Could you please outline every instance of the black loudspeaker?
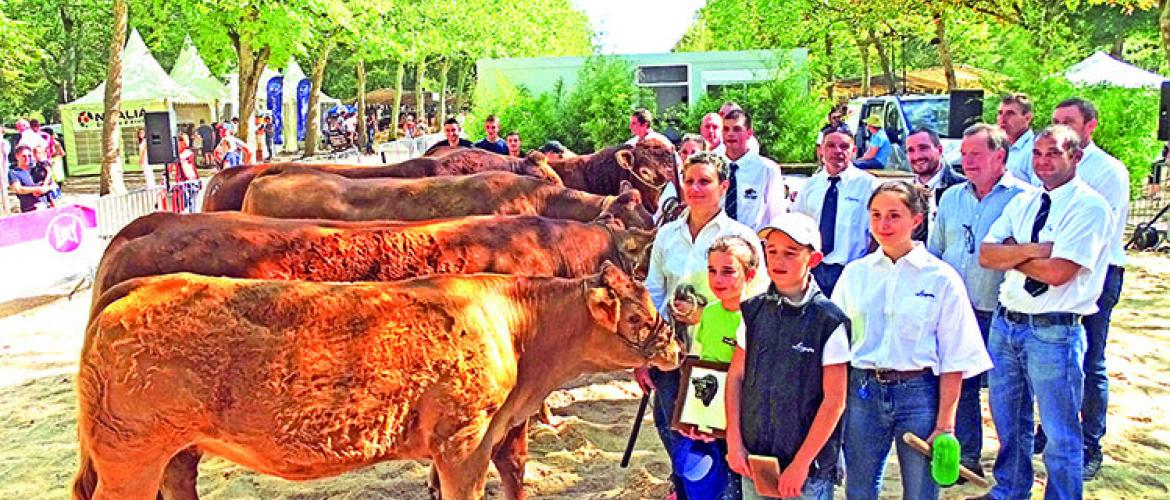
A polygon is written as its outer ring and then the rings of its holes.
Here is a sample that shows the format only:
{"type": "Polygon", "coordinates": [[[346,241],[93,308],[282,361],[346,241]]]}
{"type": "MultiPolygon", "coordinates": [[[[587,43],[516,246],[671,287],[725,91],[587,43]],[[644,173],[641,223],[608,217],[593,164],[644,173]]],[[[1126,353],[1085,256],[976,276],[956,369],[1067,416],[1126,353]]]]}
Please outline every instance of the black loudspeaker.
{"type": "Polygon", "coordinates": [[[968,127],[982,121],[983,107],[983,90],[979,89],[954,90],[950,93],[949,112],[949,128],[946,136],[953,138],[959,138],[968,127]]]}
{"type": "Polygon", "coordinates": [[[1170,141],[1170,81],[1164,81],[1161,85],[1157,137],[1161,141],[1170,141]]]}
{"type": "Polygon", "coordinates": [[[147,156],[149,164],[163,164],[174,163],[176,159],[174,133],[169,112],[146,112],[144,118],[144,126],[147,144],[147,156]]]}

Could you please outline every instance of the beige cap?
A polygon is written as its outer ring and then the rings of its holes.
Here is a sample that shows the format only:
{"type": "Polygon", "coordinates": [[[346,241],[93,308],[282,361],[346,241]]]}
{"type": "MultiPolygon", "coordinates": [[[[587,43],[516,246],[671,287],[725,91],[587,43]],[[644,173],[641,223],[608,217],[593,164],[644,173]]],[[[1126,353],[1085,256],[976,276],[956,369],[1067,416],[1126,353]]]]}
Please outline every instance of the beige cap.
{"type": "Polygon", "coordinates": [[[782,213],[758,231],[759,238],[764,239],[773,231],[780,231],[787,235],[797,243],[808,246],[819,252],[821,248],[821,238],[817,224],[811,217],[798,213],[782,213]]]}

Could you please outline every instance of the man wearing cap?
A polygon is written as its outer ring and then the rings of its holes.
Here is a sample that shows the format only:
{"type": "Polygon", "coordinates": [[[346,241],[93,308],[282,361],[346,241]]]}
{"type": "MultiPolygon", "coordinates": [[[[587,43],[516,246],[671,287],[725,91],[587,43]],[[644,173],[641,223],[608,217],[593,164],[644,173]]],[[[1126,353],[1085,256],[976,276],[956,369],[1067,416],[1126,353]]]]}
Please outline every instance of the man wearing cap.
{"type": "Polygon", "coordinates": [[[864,169],[884,169],[888,163],[893,147],[884,129],[884,121],[880,115],[872,114],[865,119],[865,124],[869,134],[869,138],[866,143],[866,148],[862,157],[853,163],[858,167],[864,169]]]}
{"type": "MultiPolygon", "coordinates": [[[[1004,131],[994,125],[976,124],[966,129],[962,143],[962,164],[968,180],[943,193],[938,203],[938,215],[929,232],[928,250],[955,269],[964,282],[985,346],[989,333],[991,320],[998,303],[997,295],[1004,272],[979,266],[979,244],[987,235],[993,222],[999,218],[1008,202],[1021,193],[1033,191],[1033,187],[1006,171],[1005,159],[1009,140],[1004,131]]],[[[983,471],[979,461],[982,450],[982,427],[980,393],[985,376],[964,379],[957,410],[955,434],[961,445],[963,465],[981,476],[983,471]]]]}
{"type": "Polygon", "coordinates": [[[878,181],[873,175],[850,165],[855,149],[853,135],[841,132],[831,132],[824,137],[820,150],[825,167],[810,177],[802,190],[798,193],[790,211],[802,213],[817,221],[822,240],[823,262],[811,270],[822,292],[830,296],[845,265],[865,255],[869,241],[869,217],[867,203],[878,181]]]}
{"type": "Polygon", "coordinates": [[[539,148],[539,151],[543,153],[550,162],[576,156],[573,152],[567,149],[560,141],[554,140],[548,141],[539,148]]]}
{"type": "Polygon", "coordinates": [[[1043,191],[1019,194],[1009,202],[991,228],[980,249],[980,266],[1007,272],[999,294],[999,306],[991,324],[988,346],[995,366],[989,374],[989,403],[1001,447],[994,466],[996,485],[985,498],[1000,499],[1030,498],[1034,480],[1032,464],[1034,396],[1048,441],[1043,455],[1048,476],[1046,498],[1083,498],[1083,434],[1079,415],[1084,394],[1086,334],[1082,319],[1099,311],[1096,303],[1102,289],[1110,257],[1108,247],[1112,231],[1110,209],[1105,199],[1078,177],[1077,164],[1082,158],[1081,138],[1069,126],[1052,125],[1036,136],[1033,152],[1033,171],[1044,183],[1043,191]]]}
{"type": "Polygon", "coordinates": [[[847,366],[851,359],[848,318],[819,288],[809,273],[821,260],[821,241],[815,221],[803,214],[785,213],[768,222],[759,232],[771,285],[766,293],[743,302],[744,328],[740,330],[726,381],[727,438],[729,466],[743,477],[743,499],[750,500],[766,498],[757,491],[773,491],[783,498],[831,498],[840,470],[841,431],[838,424],[845,409],[847,386],[847,366]],[[748,454],[776,457],[781,473],[777,484],[754,483],[747,462],[748,454]]]}

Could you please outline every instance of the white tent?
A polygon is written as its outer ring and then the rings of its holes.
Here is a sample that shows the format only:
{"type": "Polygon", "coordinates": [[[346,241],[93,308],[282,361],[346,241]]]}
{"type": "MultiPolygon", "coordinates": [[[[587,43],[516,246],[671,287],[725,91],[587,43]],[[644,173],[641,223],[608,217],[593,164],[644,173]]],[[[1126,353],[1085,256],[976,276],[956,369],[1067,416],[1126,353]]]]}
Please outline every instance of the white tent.
{"type": "MultiPolygon", "coordinates": [[[[282,97],[282,132],[284,140],[282,147],[284,151],[293,152],[298,151],[297,130],[297,85],[308,77],[293,57],[291,56],[283,74],[282,97]]],[[[267,85],[272,78],[282,76],[280,72],[266,66],[258,83],[255,108],[257,113],[269,110],[267,85]]],[[[227,86],[230,94],[227,102],[230,108],[225,111],[224,118],[238,110],[238,73],[227,76],[229,81],[227,86]]],[[[319,91],[319,119],[324,120],[326,110],[340,103],[340,101],[319,91]]]]}
{"type": "Polygon", "coordinates": [[[1105,85],[1129,88],[1158,88],[1167,78],[1116,59],[1105,53],[1098,51],[1091,56],[1067,69],[1064,74],[1065,78],[1074,84],[1083,85],[1105,85]]]}
{"type": "MultiPolygon", "coordinates": [[[[142,128],[146,112],[164,111],[171,112],[176,128],[188,123],[197,123],[199,119],[210,119],[214,103],[195,95],[168,75],[150,53],[136,28],[128,37],[123,55],[121,109],[119,124],[125,170],[138,170],[137,131],[142,128]]],[[[104,106],[105,82],[74,102],[59,106],[66,151],[69,161],[68,174],[73,175],[91,175],[99,173],[101,160],[101,130],[104,119],[104,106]]]]}
{"type": "MultiPolygon", "coordinates": [[[[170,73],[171,78],[183,86],[193,95],[205,101],[213,103],[213,109],[216,114],[223,103],[227,101],[229,94],[228,87],[216,78],[212,74],[189,37],[184,40],[184,45],[170,73]]],[[[217,116],[211,116],[213,121],[217,116]]]]}

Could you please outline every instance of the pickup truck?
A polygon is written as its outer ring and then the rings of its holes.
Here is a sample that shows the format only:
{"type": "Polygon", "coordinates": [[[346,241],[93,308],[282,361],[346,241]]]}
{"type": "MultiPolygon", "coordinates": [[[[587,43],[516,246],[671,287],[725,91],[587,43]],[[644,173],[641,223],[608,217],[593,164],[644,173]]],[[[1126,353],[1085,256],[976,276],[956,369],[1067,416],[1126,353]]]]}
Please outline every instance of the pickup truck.
{"type": "MultiPolygon", "coordinates": [[[[958,168],[960,164],[960,150],[961,137],[949,136],[951,105],[951,95],[947,94],[938,95],[914,95],[867,97],[856,98],[849,101],[845,121],[855,133],[859,157],[863,154],[866,141],[869,139],[869,132],[862,125],[864,119],[873,114],[879,114],[884,120],[886,134],[895,147],[886,169],[899,170],[909,170],[909,164],[905,151],[905,139],[911,130],[921,127],[931,128],[939,133],[943,146],[943,161],[954,168],[958,168]]],[[[976,118],[981,112],[981,103],[979,103],[976,118]]]]}

